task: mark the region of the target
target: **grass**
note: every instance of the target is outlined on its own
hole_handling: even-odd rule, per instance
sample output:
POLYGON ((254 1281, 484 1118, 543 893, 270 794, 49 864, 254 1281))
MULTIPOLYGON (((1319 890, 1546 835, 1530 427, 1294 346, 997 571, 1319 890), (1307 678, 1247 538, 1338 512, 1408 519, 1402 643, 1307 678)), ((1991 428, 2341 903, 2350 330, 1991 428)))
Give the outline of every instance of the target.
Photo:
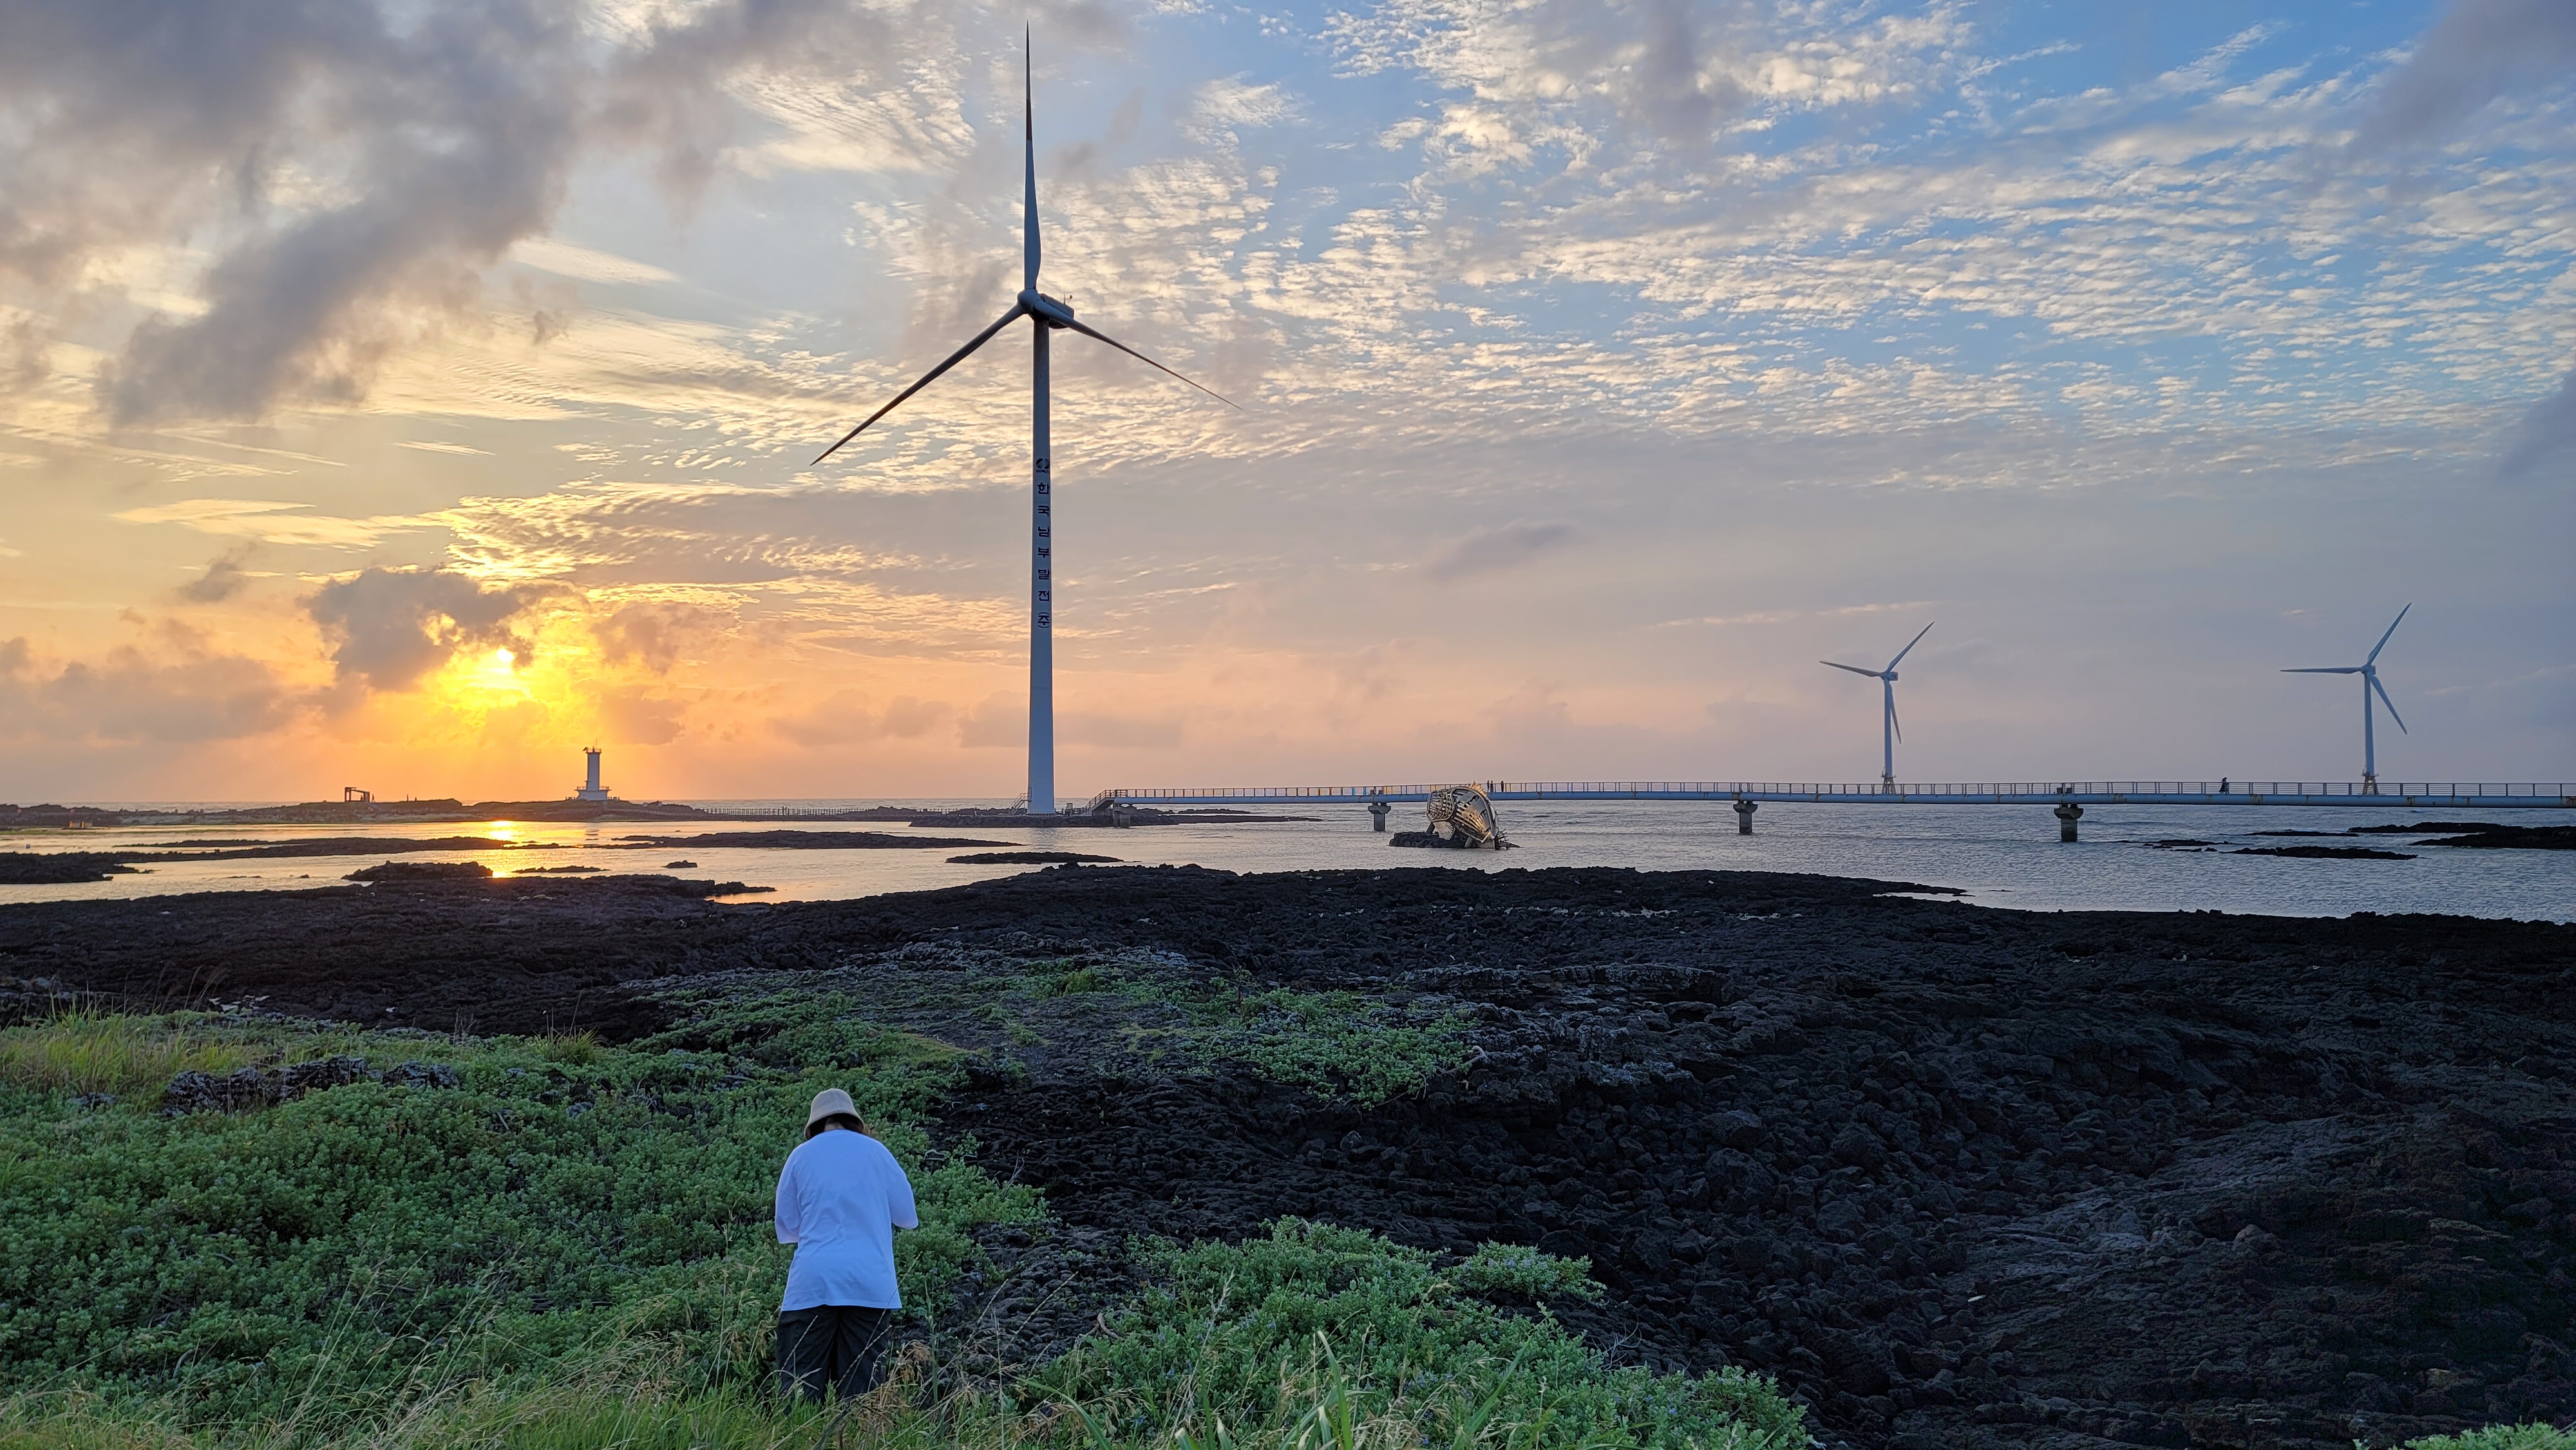
MULTIPOLYGON (((1781 1450, 1810 1443, 1796 1408, 1749 1375, 1661 1376, 1609 1366, 1549 1317, 1497 1306, 1597 1294, 1583 1263, 1495 1245, 1451 1266, 1359 1231, 1285 1220, 1254 1241, 1154 1249, 1158 1285, 1055 1363, 997 1380, 950 1331, 916 1348, 878 1397, 819 1416, 765 1390, 785 1254, 768 1232, 770 1186, 813 1090, 843 1085, 913 1177, 924 1228, 897 1237, 898 1268, 918 1327, 983 1260, 972 1230, 1041 1216, 1034 1194, 931 1147, 930 1115, 974 1056, 934 1037, 873 1021, 851 996, 799 988, 688 1000, 672 1032, 623 1046, 589 1037, 477 1038, 239 1018, 69 1016, 0 1033, 0 1176, 0 1450, 463 1450, 467 1447, 752 1450, 864 1445, 879 1450, 1452 1450, 1781 1450), (358 1080, 256 1110, 165 1117, 155 1110, 167 1073, 337 1057, 452 1067, 457 1087, 358 1080), (114 1106, 74 1097, 122 1087, 114 1106)), ((1089 964, 1048 963, 1041 973, 1057 1003, 1150 1005, 1190 1045, 1353 1092, 1384 1091, 1454 1038, 1435 1018, 1356 998, 1171 990, 1089 964), (1353 1060, 1374 1050, 1398 1063, 1390 1073, 1353 1060)))
POLYGON ((1328 1095, 1345 1095, 1367 1106, 1417 1090, 1436 1073, 1463 1065, 1469 1047, 1466 1018, 1453 1013, 1417 1012, 1348 992, 1299 993, 1282 989, 1196 1003, 1201 1049, 1213 1057, 1239 1059, 1274 1080, 1328 1095))
POLYGON ((910 1054, 917 1066, 934 1070, 960 1054, 944 1044, 906 1046, 888 1021, 971 1017, 998 1029, 1004 1050, 1065 1043, 1112 1044, 1136 1066, 1195 1073, 1237 1063, 1273 1080, 1370 1105, 1419 1090, 1436 1074, 1464 1066, 1472 1047, 1469 1017, 1444 1004, 1398 1004, 1350 992, 1251 991, 1242 982, 1207 978, 1170 953, 1135 951, 1027 960, 997 953, 916 947, 871 964, 865 971, 771 972, 737 979, 715 989, 695 985, 661 994, 688 1020, 665 1039, 672 1044, 734 1052, 768 1062, 819 1061, 818 1051, 854 1066, 875 1067, 910 1054))
POLYGON ((1167 1282, 1047 1371, 1013 1384, 953 1384, 918 1347, 897 1361, 888 1385, 869 1399, 823 1412, 775 1400, 748 1375, 705 1384, 694 1337, 624 1322, 542 1374, 504 1381, 476 1375, 433 1340, 411 1345, 397 1375, 411 1392, 357 1414, 327 1412, 330 1393, 307 1386, 259 1415, 211 1421, 174 1396, 113 1398, 74 1388, 0 1398, 0 1450, 457 1450, 507 1447, 511 1450, 767 1450, 835 1446, 891 1450, 1593 1450, 1787 1450, 1810 1445, 1800 1414, 1763 1380, 1731 1372, 1691 1378, 1609 1368, 1551 1320, 1509 1317, 1466 1296, 1424 1256, 1353 1231, 1283 1220, 1266 1239, 1166 1250, 1167 1282))
POLYGON ((506 1039, 463 1040, 186 1019, 79 1019, 12 1031, 17 1061, 77 1060, 97 1041, 120 1043, 114 1062, 237 1062, 357 1054, 380 1065, 432 1056, 461 1073, 454 1090, 355 1082, 254 1112, 162 1118, 140 1102, 93 1110, 15 1075, 0 1090, 0 1269, 0 1382, 171 1400, 194 1418, 258 1421, 315 1395, 359 1417, 417 1397, 423 1381, 539 1375, 595 1357, 601 1343, 676 1335, 698 1347, 689 1384, 709 1387, 761 1361, 786 1254, 769 1233, 770 1189, 813 1090, 845 1085, 914 1178, 924 1228, 898 1238, 898 1267, 917 1305, 936 1305, 953 1276, 982 1257, 969 1234, 976 1224, 1035 1218, 1035 1196, 932 1149, 918 1120, 935 1087, 921 1064, 939 1055, 909 1038, 817 1051, 824 1064, 793 1070, 709 1054, 506 1039), (435 1374, 410 1350, 436 1348, 435 1374))
MULTIPOLYGON (((1425 1443, 1650 1450, 1784 1450, 1809 1444, 1801 1413, 1766 1379, 1733 1369, 1693 1377, 1611 1367, 1548 1316, 1512 1316, 1467 1293, 1424 1252, 1404 1248, 1362 1231, 1283 1218, 1263 1240, 1169 1248, 1158 1255, 1159 1280, 1128 1310, 1037 1377, 1037 1386, 1060 1403, 1084 1407, 1086 1438, 1124 1444, 1417 1446, 1425 1443)), ((1581 1271, 1548 1269, 1552 1281, 1581 1271)))
POLYGON ((109 1093, 123 1099, 156 1094, 179 1072, 193 1070, 225 1074, 254 1060, 255 1050, 197 1028, 191 1018, 145 1019, 75 1009, 35 1024, 0 1029, 0 1085, 81 1094, 109 1093))

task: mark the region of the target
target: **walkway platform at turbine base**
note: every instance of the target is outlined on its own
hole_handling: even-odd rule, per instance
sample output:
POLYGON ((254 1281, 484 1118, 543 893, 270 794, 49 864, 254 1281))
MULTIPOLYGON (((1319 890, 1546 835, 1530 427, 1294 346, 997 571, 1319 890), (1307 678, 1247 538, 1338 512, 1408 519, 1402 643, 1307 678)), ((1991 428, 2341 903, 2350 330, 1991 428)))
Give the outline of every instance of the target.
MULTIPOLYGON (((1494 801, 1678 800, 1901 805, 2013 804, 2046 806, 2195 805, 2350 807, 2411 810, 2576 809, 2576 786, 2569 783, 2265 782, 2225 780, 1902 784, 1893 785, 1766 782, 1478 782, 1494 801)), ((1089 809, 1102 812, 1119 806, 1316 805, 1343 803, 1359 806, 1426 802, 1433 784, 1110 789, 1091 799, 1089 809)))

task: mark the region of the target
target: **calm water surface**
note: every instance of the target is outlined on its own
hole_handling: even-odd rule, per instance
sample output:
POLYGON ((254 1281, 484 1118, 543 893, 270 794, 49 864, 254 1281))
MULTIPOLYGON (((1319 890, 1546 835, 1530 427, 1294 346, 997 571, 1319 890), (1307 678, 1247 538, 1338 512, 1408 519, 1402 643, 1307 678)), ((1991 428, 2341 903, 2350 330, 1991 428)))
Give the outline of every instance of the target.
MULTIPOLYGON (((1402 866, 1471 869, 1619 866, 1647 869, 1740 869, 1845 875, 1959 888, 1972 903, 2027 909, 2211 910, 2288 915, 2419 912, 2576 921, 2576 853, 2425 848, 2408 861, 2311 860, 2226 854, 2237 846, 2294 844, 2252 833, 2412 823, 2422 812, 2123 806, 2087 808, 2080 844, 2063 844, 2045 807, 1765 804, 1752 837, 1740 836, 1725 802, 1504 803, 1503 827, 1520 848, 1499 854, 1389 849, 1358 807, 1334 807, 1320 820, 1251 825, 1132 828, 1000 827, 917 832, 1108 855, 1139 864, 1188 863, 1243 872, 1402 866), (2217 843, 2218 852, 2157 849, 2151 843, 2184 837, 2217 843)), ((494 836, 494 850, 405 854, 400 860, 481 860, 502 875, 532 865, 588 864, 619 872, 660 871, 670 859, 696 862, 684 875, 776 887, 760 900, 834 899, 949 886, 1035 868, 948 865, 949 850, 798 851, 713 847, 618 849, 634 835, 700 835, 771 828, 759 822, 686 825, 659 823, 126 828, 16 837, 0 849, 99 851, 194 839, 276 840, 323 835, 494 836), (501 840, 566 848, 524 853, 499 850, 501 840)), ((0 903, 326 885, 379 858, 357 857, 150 863, 142 874, 66 886, 0 886, 0 903)), ((2444 818, 2566 825, 2570 812, 2446 813, 2444 818)), ((784 821, 794 830, 906 832, 901 824, 784 821)), ((2332 841, 2407 850, 2406 837, 2332 841)), ((1419 826, 1418 807, 1398 807, 1393 828, 1419 826)), ((695 802, 710 809, 779 803, 695 802)), ((797 805, 840 808, 874 803, 834 801, 797 805)))

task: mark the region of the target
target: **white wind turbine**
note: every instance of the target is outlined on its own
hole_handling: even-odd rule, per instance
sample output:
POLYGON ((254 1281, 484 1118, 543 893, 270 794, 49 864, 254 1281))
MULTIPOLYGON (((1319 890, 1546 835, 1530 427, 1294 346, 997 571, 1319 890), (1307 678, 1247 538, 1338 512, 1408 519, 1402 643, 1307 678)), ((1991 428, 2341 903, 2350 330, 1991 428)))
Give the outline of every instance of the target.
POLYGON ((2380 702, 2386 704, 2402 733, 2408 733, 2398 712, 2377 676, 2375 660, 2411 607, 2411 603, 2405 606, 2361 664, 2347 667, 2314 667, 2283 670, 2288 673, 2356 674, 2361 676, 2364 713, 2365 768, 2363 781, 2365 793, 2375 794, 2377 789, 2375 762, 2375 726, 2372 696, 2375 691, 2380 702))
POLYGON ((1882 781, 1883 790, 1893 793, 1893 743, 1902 738, 1892 687, 1898 679, 1896 666, 1934 625, 1928 624, 1893 658, 1885 669, 1875 671, 1830 661, 1819 661, 1827 666, 1880 680, 1883 688, 1883 758, 1882 781))
POLYGON ((1041 252, 1034 160, 1033 55, 1028 60, 1024 106, 1024 284, 1013 304, 1000 318, 854 428, 814 461, 818 465, 1021 317, 1033 321, 1033 401, 1032 424, 1033 511, 1027 811, 1034 815, 1056 815, 1053 761, 1051 557, 1050 389, 1049 346, 1053 330, 1070 330, 1116 348, 1231 406, 1240 406, 1076 319, 1071 305, 1037 291, 1041 252))

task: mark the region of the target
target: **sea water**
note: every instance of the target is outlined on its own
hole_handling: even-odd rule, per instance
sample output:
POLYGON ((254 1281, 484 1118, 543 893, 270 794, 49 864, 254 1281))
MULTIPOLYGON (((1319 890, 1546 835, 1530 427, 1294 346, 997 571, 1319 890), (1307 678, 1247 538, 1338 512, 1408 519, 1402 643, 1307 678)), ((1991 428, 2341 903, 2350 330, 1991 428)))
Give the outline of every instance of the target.
MULTIPOLYGON (((0 886, 0 902, 132 897, 181 891, 317 888, 377 861, 480 860, 501 875, 534 866, 585 865, 615 872, 662 872, 670 860, 694 861, 676 875, 773 887, 754 901, 838 899, 951 886, 1039 867, 949 864, 948 857, 986 848, 895 850, 780 850, 701 845, 635 848, 634 836, 690 837, 775 828, 977 838, 1009 848, 1078 851, 1138 864, 1193 864, 1239 872, 1406 867, 1496 870, 1574 866, 1823 873, 1955 889, 1974 904, 2032 910, 2198 910, 2308 916, 2414 912, 2576 922, 2576 853, 2410 846, 2408 836, 2341 836, 2346 827, 2418 822, 2424 811, 2176 806, 2088 806, 2078 844, 2063 843, 2046 807, 1765 803, 1752 836, 1740 835, 1729 802, 1502 802, 1502 825, 1515 848, 1498 853, 1390 848, 1359 805, 1250 812, 1303 820, 1110 828, 993 825, 912 830, 897 822, 781 821, 125 827, 18 836, 0 849, 116 851, 188 839, 280 840, 313 836, 490 837, 491 849, 357 856, 145 863, 140 873, 67 886, 0 886), (2308 859, 2235 854, 2236 850, 2306 842, 2410 851, 2413 860, 2308 859), (2330 832, 2330 839, 2263 835, 2280 831, 2330 832)), ((2441 819, 2567 825, 2569 811, 2440 812, 2441 819)), ((882 801, 693 802, 710 810, 851 809, 882 801)), ((1397 806, 1391 829, 1419 828, 1419 806, 1397 806)), ((981 802, 898 803, 952 807, 981 802)))

